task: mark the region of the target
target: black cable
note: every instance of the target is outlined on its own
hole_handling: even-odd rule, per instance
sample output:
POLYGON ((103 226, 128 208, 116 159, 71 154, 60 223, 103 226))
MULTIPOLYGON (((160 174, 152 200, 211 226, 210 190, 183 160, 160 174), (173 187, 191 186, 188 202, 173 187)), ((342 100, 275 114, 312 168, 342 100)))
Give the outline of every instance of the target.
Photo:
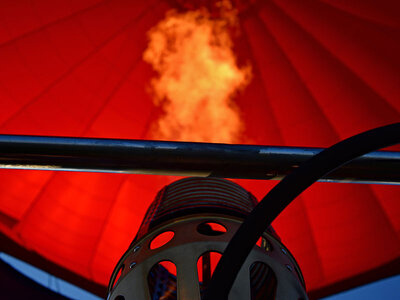
POLYGON ((393 145, 400 142, 400 123, 393 124, 370 130, 347 139, 336 144, 316 155, 304 163, 297 169, 286 177, 270 191, 254 209, 239 228, 229 243, 215 270, 208 287, 203 298, 205 300, 218 300, 227 299, 229 292, 240 269, 258 239, 275 218, 303 191, 320 178, 337 168, 355 158, 375 150, 393 145))

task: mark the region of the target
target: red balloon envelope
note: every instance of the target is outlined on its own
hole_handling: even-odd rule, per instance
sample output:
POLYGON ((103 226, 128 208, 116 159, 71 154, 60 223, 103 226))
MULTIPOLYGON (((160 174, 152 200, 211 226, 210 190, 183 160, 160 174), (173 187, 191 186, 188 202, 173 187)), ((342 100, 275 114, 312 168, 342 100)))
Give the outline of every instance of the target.
MULTIPOLYGON (((362 131, 400 121, 400 7, 398 1, 279 0, 251 1, 231 1, 237 18, 232 40, 238 70, 248 71, 245 84, 230 94, 236 116, 240 116, 240 135, 232 142, 271 145, 325 147, 362 131)), ((217 20, 212 11, 216 1, 187 1, 77 0, 51 1, 47 0, 17 1, 0 1, 0 133, 36 135, 145 139, 158 138, 154 133, 167 108, 154 100, 154 78, 161 78, 143 57, 150 40, 149 32, 175 8, 175 15, 196 11, 202 4, 209 7, 208 18, 217 20)), ((107 284, 113 267, 132 240, 147 208, 159 189, 177 178, 160 176, 36 171, 1 170, 0 175, 0 230, 12 240, 66 269, 97 283, 107 284)), ((283 241, 294 254, 303 272, 308 290, 316 295, 326 294, 399 272, 400 242, 400 190, 397 186, 318 183, 314 185, 291 204, 273 224, 283 241)), ((275 182, 239 180, 241 184, 259 198, 266 194, 275 182)))

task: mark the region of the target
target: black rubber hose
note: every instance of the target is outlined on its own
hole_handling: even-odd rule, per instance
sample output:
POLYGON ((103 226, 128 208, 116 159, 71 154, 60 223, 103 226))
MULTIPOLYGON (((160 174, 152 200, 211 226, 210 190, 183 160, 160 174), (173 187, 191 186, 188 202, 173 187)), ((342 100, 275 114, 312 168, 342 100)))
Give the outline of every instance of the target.
POLYGON ((396 123, 370 130, 347 139, 336 144, 316 155, 304 163, 297 169, 287 176, 270 191, 254 209, 239 228, 229 243, 215 270, 211 280, 203 298, 205 300, 218 300, 227 299, 229 292, 240 269, 258 239, 275 218, 303 191, 320 178, 337 168, 355 158, 375 150, 393 145, 400 142, 400 123, 396 123))

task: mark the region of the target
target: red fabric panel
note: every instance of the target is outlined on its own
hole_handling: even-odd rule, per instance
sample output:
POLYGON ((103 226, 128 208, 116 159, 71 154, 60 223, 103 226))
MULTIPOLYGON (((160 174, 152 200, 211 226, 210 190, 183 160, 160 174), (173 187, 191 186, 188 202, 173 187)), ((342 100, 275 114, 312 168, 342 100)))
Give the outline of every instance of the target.
MULTIPOLYGON (((252 64, 252 81, 236 99, 245 127, 245 134, 241 143, 324 147, 365 130, 400 120, 400 25, 400 9, 398 1, 367 1, 268 0, 252 2, 239 16, 241 35, 235 38, 235 49, 239 62, 252 64)), ((46 0, 18 1, 0 1, 0 134, 22 134, 143 139, 152 137, 149 130, 160 114, 160 108, 154 105, 148 90, 150 80, 155 75, 150 66, 141 59, 148 42, 146 32, 160 21, 172 6, 170 1, 95 0, 53 1, 46 0)), ((146 175, 90 174, 59 172, 0 170, 0 230, 18 243, 95 282, 106 284, 114 266, 135 235, 146 209, 160 188, 178 178, 146 175)), ((312 291, 328 290, 343 281, 360 283, 360 275, 400 258, 400 223, 399 188, 391 186, 316 184, 292 204, 274 224, 283 241, 295 255, 303 271, 308 289, 312 291)), ((236 181, 260 198, 276 183, 244 180, 236 181)))

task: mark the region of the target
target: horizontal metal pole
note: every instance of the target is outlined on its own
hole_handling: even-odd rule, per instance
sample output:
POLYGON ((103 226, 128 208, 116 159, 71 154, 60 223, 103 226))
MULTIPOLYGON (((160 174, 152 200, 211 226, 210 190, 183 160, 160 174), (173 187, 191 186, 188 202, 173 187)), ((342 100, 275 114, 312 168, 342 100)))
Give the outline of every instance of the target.
MULTIPOLYGON (((23 169, 126 173, 221 177, 228 178, 263 179, 273 179, 280 180, 303 162, 324 149, 320 148, 310 148, 223 144, 133 140, 32 136, 10 135, 0 135, 0 168, 11 169, 23 169)), ((322 181, 400 184, 400 152, 378 151, 358 158, 327 175, 322 181)))

